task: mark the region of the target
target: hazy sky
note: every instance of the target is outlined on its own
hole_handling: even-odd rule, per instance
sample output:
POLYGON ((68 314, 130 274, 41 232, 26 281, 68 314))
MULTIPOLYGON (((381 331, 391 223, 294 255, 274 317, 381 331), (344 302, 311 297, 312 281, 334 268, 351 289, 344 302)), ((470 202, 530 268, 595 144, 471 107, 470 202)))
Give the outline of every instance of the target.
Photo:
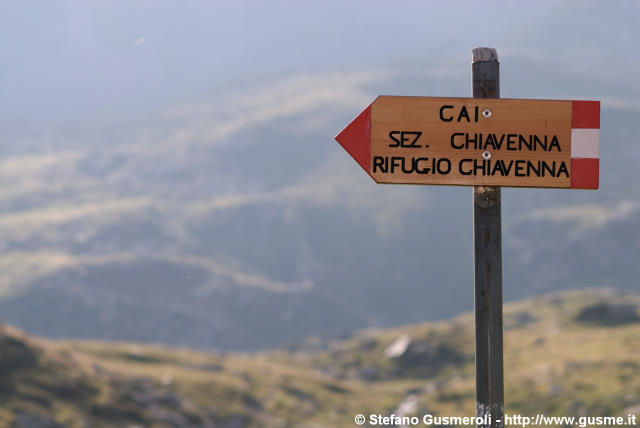
POLYGON ((110 121, 151 112, 213 96, 230 88, 300 73, 319 73, 388 67, 397 68, 443 64, 455 67, 468 63, 471 48, 482 45, 497 47, 502 57, 525 56, 546 62, 551 67, 573 69, 616 80, 627 79, 631 86, 640 71, 637 49, 640 3, 633 1, 482 1, 282 1, 182 1, 136 0, 108 1, 71 0, 65 1, 7 1, 0 3, 0 114, 6 117, 48 123, 76 121, 110 121))

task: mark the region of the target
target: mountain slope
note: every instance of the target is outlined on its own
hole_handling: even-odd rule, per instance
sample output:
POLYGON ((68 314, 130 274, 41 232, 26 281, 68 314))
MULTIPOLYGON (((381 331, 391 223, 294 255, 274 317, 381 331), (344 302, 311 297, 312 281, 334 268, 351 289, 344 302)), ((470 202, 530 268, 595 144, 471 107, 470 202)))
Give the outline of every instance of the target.
MULTIPOLYGON (((309 340, 294 350, 252 354, 206 353, 138 344, 48 340, 32 338, 5 326, 0 337, 0 363, 1 379, 0 425, 17 427, 94 426, 207 427, 352 427, 355 414, 423 414, 472 416, 474 411, 473 317, 469 314, 444 322, 406 326, 390 330, 365 330, 340 343, 309 340)), ((549 295, 505 306, 505 402, 507 413, 583 416, 640 414, 640 381, 635 375, 640 367, 640 296, 606 291, 578 292, 549 295)))
MULTIPOLYGON (((253 350, 285 346, 311 334, 337 338, 357 328, 383 327, 445 318, 472 309, 473 295, 471 189, 450 187, 375 185, 332 138, 379 93, 468 96, 468 65, 451 75, 448 65, 434 64, 396 69, 380 68, 288 77, 204 98, 201 103, 182 105, 100 130, 8 134, 0 148, 0 228, 3 276, 0 280, 0 309, 5 321, 36 335, 154 342, 207 349, 253 350)), ((633 258, 640 248, 640 153, 635 136, 640 135, 636 104, 603 100, 601 131, 601 188, 597 191, 505 189, 503 193, 504 298, 511 300, 565 288, 606 285, 620 289, 638 290, 638 265, 633 258)), ((621 80, 585 75, 585 71, 550 66, 543 59, 508 54, 502 62, 504 84, 535 72, 538 82, 504 92, 504 96, 565 96, 569 98, 596 98, 629 92, 621 80)))

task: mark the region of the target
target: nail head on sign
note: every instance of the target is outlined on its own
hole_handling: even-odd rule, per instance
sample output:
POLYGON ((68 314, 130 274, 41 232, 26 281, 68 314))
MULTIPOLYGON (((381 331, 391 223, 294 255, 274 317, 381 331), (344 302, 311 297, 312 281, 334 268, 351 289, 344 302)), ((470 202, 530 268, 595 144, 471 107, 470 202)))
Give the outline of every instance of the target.
POLYGON ((487 118, 491 117, 492 113, 490 109, 486 108, 482 111, 483 118, 487 118))
POLYGON ((484 151, 482 154, 483 159, 487 160, 491 158, 492 155, 491 154, 489 151, 484 151))

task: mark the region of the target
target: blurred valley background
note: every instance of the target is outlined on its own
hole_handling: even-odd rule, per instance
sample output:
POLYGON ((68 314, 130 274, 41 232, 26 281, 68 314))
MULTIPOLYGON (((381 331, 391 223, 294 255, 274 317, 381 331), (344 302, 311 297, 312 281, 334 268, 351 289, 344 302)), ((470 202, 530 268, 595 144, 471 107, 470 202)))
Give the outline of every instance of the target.
POLYGON ((27 2, 3 2, 0 10, 0 166, 0 319, 29 333, 45 337, 145 342, 220 350, 257 350, 296 345, 311 336, 327 339, 343 338, 355 329, 390 326, 447 318, 473 309, 472 205, 470 188, 375 185, 332 138, 377 95, 470 96, 470 57, 473 46, 496 46, 500 58, 502 97, 516 98, 593 99, 602 101, 600 191, 506 189, 503 193, 504 299, 514 300, 563 289, 601 287, 638 292, 640 241, 640 58, 635 53, 639 37, 640 7, 637 2, 388 2, 370 1, 176 2, 172 1, 51 1, 34 8, 27 2))

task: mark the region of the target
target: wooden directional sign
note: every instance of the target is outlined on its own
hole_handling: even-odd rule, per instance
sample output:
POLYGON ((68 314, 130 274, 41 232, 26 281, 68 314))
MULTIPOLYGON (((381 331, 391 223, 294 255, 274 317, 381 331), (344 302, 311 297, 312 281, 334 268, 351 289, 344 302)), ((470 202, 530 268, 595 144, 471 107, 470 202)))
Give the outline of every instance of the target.
POLYGON ((506 186, 597 189, 599 182, 599 149, 600 101, 588 101, 505 99, 380 96, 343 130, 336 139, 377 183, 385 183, 506 186))

